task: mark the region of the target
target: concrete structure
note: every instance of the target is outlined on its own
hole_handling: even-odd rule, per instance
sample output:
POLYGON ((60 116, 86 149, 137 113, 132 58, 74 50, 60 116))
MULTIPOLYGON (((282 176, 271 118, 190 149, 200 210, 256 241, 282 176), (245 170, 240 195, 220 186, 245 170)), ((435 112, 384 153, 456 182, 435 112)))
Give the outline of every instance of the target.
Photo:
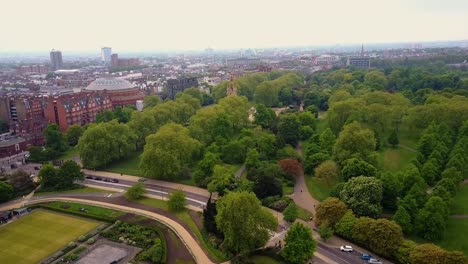
POLYGON ((110 47, 105 47, 101 48, 101 60, 106 63, 110 63, 111 62, 112 48, 110 47))
POLYGON ((51 68, 54 70, 58 70, 62 68, 63 66, 63 62, 62 55, 61 51, 55 50, 53 49, 50 53, 51 68))
POLYGON ((313 59, 313 64, 316 65, 330 65, 339 64, 340 62, 340 57, 336 55, 333 55, 323 54, 313 59))
POLYGON ((169 98, 174 100, 177 93, 185 90, 186 89, 193 87, 198 87, 199 85, 196 77, 189 77, 188 78, 170 79, 167 82, 167 93, 169 98))
POLYGON ((113 109, 120 106, 131 105, 136 105, 137 100, 143 100, 144 95, 140 91, 139 89, 127 80, 110 77, 105 78, 98 78, 87 87, 84 90, 85 93, 88 93, 96 91, 105 91, 109 95, 113 109))

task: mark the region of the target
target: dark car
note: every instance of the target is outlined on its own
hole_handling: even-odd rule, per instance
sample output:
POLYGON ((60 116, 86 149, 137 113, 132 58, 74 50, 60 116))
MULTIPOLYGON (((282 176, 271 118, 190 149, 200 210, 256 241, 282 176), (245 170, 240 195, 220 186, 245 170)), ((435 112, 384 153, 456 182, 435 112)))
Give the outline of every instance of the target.
POLYGON ((104 180, 100 177, 95 177, 95 180, 101 181, 104 180))
POLYGON ((116 183, 120 182, 119 181, 118 179, 112 179, 111 182, 116 183))
POLYGON ((84 178, 89 179, 94 179, 94 177, 89 175, 85 175, 87 176, 84 178))
POLYGON ((371 255, 367 254, 362 254, 361 257, 361 259, 365 260, 369 260, 373 257, 371 255))
POLYGON ((105 179, 102 181, 107 182, 111 182, 111 179, 107 178, 103 178, 105 179))

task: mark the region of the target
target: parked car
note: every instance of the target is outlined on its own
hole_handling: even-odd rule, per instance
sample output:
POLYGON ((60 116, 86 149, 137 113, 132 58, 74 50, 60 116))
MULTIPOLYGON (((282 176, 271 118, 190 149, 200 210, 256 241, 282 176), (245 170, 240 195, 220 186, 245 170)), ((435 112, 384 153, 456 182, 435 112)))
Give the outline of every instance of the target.
POLYGON ((40 170, 40 167, 36 166, 35 165, 34 170, 40 170))
POLYGON ((96 177, 93 179, 100 181, 104 180, 100 177, 96 177))
POLYGON ((104 178, 104 182, 111 182, 111 179, 107 178, 104 178))
POLYGON ((369 260, 373 257, 370 255, 365 253, 361 255, 361 259, 365 260, 369 260))
POLYGON ((95 177, 88 175, 87 174, 85 178, 88 179, 93 179, 95 177))
POLYGON ((383 264, 383 262, 377 259, 371 258, 368 260, 368 263, 373 264, 383 264))
POLYGON ((353 252, 353 248, 352 247, 348 245, 343 245, 345 246, 341 246, 340 249, 341 251, 348 252, 353 252))
POLYGON ((119 183, 119 180, 117 179, 111 179, 111 182, 115 183, 119 183))

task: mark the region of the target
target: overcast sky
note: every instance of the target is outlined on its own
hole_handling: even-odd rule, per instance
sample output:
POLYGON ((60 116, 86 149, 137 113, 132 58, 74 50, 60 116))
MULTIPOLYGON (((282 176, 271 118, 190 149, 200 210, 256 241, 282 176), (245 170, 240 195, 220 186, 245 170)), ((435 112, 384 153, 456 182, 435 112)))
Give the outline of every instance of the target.
POLYGON ((333 44, 393 42, 410 42, 440 40, 455 40, 468 39, 468 0, 229 0, 127 0, 2 0, 0 19, 0 51, 44 51, 54 48, 64 51, 91 51, 98 50, 103 46, 111 46, 115 52, 124 51, 136 51, 191 50, 209 48, 219 49, 234 48, 256 48, 282 46, 297 46, 333 44))

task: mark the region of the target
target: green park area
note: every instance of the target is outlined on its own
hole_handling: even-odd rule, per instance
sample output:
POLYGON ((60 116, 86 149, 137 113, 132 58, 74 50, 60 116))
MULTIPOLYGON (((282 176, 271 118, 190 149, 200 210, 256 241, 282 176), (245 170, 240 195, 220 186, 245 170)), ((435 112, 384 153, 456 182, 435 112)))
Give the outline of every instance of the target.
POLYGON ((468 234, 468 218, 461 219, 455 218, 449 218, 447 222, 447 226, 445 231, 443 240, 436 243, 437 244, 445 249, 461 251, 468 255, 468 240, 465 235, 468 234))
POLYGON ((249 258, 249 259, 252 263, 257 264, 279 264, 283 263, 271 257, 262 255, 255 255, 249 258))
POLYGON ((31 213, 14 222, 0 228, 0 263, 12 263, 21 264, 38 263, 42 260, 65 246, 72 241, 95 228, 100 224, 99 222, 43 210, 36 210, 31 213))
POLYGON ((43 192, 37 192, 37 190, 34 194, 34 196, 41 196, 57 194, 65 194, 84 193, 114 193, 111 191, 88 187, 81 187, 77 188, 68 190, 62 190, 43 192))
POLYGON ((461 215, 463 214, 468 215, 468 184, 463 184, 458 190, 452 201, 450 209, 450 214, 455 215, 461 215))
POLYGON ((406 166, 410 164, 412 160, 416 157, 416 152, 406 148, 400 146, 400 147, 394 149, 392 148, 385 149, 379 152, 379 164, 383 171, 388 171, 395 172, 403 170, 406 166))
POLYGON ((313 176, 306 176, 305 178, 308 190, 311 195, 318 200, 321 201, 325 200, 329 196, 333 186, 328 184, 323 180, 313 176))

